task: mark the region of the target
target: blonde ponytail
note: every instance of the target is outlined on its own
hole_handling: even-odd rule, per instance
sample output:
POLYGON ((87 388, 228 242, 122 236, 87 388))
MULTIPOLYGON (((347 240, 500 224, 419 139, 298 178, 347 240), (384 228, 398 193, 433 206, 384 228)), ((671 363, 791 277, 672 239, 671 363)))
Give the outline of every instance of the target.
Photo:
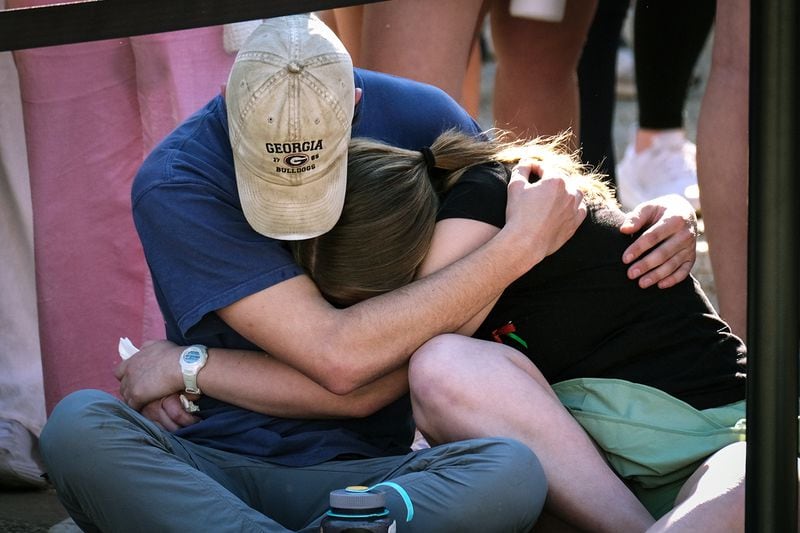
POLYGON ((529 141, 504 141, 505 135, 495 130, 491 139, 482 139, 452 130, 441 134, 429 148, 429 152, 398 148, 372 140, 355 138, 351 140, 348 161, 348 184, 343 211, 339 221, 331 231, 313 239, 289 243, 295 258, 331 302, 342 307, 395 289, 411 282, 430 247, 438 206, 438 195, 448 190, 469 168, 489 163, 501 163, 486 166, 485 171, 502 180, 506 180, 506 169, 523 158, 530 158, 543 163, 577 182, 588 202, 597 203, 613 202, 613 194, 597 174, 589 172, 566 147, 567 135, 529 141))

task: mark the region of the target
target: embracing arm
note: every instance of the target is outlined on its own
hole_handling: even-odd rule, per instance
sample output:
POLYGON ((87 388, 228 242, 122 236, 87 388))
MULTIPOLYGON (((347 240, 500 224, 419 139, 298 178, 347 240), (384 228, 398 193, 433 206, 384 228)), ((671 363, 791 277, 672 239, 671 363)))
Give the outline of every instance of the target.
MULTIPOLYGON (((197 377, 200 388, 217 398, 271 413, 281 405, 267 387, 280 378, 272 373, 291 368, 310 380, 302 386, 288 387, 284 391, 295 395, 285 403, 297 402, 300 417, 312 396, 321 392, 310 385, 315 384, 336 395, 363 394, 366 404, 388 403, 387 399, 374 400, 380 386, 363 388, 382 377, 393 380, 402 374, 409 357, 418 346, 438 334, 455 331, 500 295, 507 285, 561 245, 572 235, 586 215, 581 195, 562 179, 545 179, 530 185, 525 177, 517 175, 508 186, 507 224, 496 236, 469 255, 430 276, 402 288, 343 309, 336 309, 323 298, 312 281, 306 276, 297 276, 253 294, 217 311, 226 323, 271 356, 243 355, 217 350, 197 377), (212 364, 214 358, 226 364, 212 364)), ((157 366, 163 375, 152 380, 142 379, 150 365, 138 354, 119 366, 117 376, 124 385, 124 397, 139 406, 183 390, 176 354, 162 355, 157 366)), ((408 385, 401 381, 401 386, 395 385, 395 397, 408 385)))
MULTIPOLYGON (((435 272, 460 259, 488 241, 498 233, 500 229, 490 224, 472 219, 450 218, 437 222, 430 249, 418 272, 418 277, 422 278, 435 272)), ((499 295, 486 306, 460 326, 456 332, 470 337, 477 329, 491 310, 499 297, 499 295)))
MULTIPOLYGON (((348 394, 405 365, 411 353, 425 341, 440 333, 456 331, 472 334, 506 287, 546 256, 558 249, 573 233, 585 215, 585 208, 580 206, 580 196, 566 181, 546 176, 534 185, 527 182, 530 166, 518 165, 508 189, 507 221, 503 229, 470 227, 476 234, 465 240, 460 228, 436 227, 440 234, 446 229, 451 236, 461 231, 461 241, 444 237, 451 245, 449 250, 431 258, 425 267, 430 274, 401 289, 365 301, 345 309, 335 309, 325 301, 309 278, 300 276, 261 291, 220 310, 219 315, 231 326, 274 357, 335 394, 348 394)), ((632 270, 647 264, 646 277, 665 288, 687 277, 694 257, 694 210, 668 197, 648 202, 628 216, 629 227, 649 227, 626 252, 626 256, 644 256, 631 266, 632 270)), ((210 368, 205 379, 219 379, 210 368)))
POLYGON ((527 183, 527 176, 518 175, 509 184, 508 223, 496 236, 465 257, 432 275, 397 290, 364 301, 345 309, 336 309, 325 301, 309 278, 299 276, 259 292, 222 309, 218 313, 229 325, 276 358, 288 364, 332 392, 346 394, 404 365, 417 347, 437 334, 454 331, 499 296, 505 287, 562 244, 572 235, 585 216, 580 194, 562 179, 544 179, 534 184, 527 183))
MULTIPOLYGON (((631 265, 628 269, 629 279, 639 279, 639 284, 643 289, 655 284, 660 288, 668 288, 684 280, 689 274, 695 260, 696 240, 696 216, 693 207, 681 196, 672 195, 657 198, 639 205, 627 215, 620 229, 623 233, 630 234, 642 231, 641 235, 623 253, 623 262, 631 265)), ((423 277, 443 268, 468 254, 492 238, 500 230, 493 225, 475 220, 459 218, 448 218, 437 223, 430 250, 418 272, 418 277, 423 277)), ((457 332, 466 335, 473 335, 496 303, 495 299, 460 328, 457 332)))
MULTIPOLYGON (((217 399, 254 411, 281 417, 300 418, 364 417, 387 405, 408 391, 406 370, 404 366, 346 395, 337 395, 325 389, 296 370, 262 352, 217 348, 210 348, 207 366, 198 374, 198 385, 203 392, 217 399)), ((180 372, 176 372, 179 356, 184 347, 168 341, 147 342, 131 359, 121 362, 116 371, 120 384, 120 394, 133 408, 140 409, 155 399, 182 390, 184 385, 180 372)))

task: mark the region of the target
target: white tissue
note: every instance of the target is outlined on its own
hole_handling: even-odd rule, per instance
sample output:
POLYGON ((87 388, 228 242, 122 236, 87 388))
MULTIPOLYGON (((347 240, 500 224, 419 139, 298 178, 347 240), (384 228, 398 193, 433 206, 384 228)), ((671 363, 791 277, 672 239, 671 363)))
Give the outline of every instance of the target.
POLYGON ((121 337, 119 343, 118 348, 120 357, 124 360, 126 360, 139 351, 131 341, 126 337, 121 337))

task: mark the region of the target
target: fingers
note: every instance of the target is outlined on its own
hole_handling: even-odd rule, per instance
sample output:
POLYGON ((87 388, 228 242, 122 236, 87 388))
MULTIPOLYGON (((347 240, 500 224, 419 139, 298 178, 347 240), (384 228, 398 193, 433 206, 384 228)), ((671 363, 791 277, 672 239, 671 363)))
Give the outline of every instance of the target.
POLYGON ((530 183, 530 176, 533 170, 534 162, 529 159, 522 159, 512 169, 509 185, 515 182, 521 182, 526 184, 530 183))
POLYGON ((644 227, 645 221, 644 217, 640 216, 640 212, 637 209, 626 214, 623 222, 620 227, 620 231, 625 234, 632 234, 637 232, 644 227))
POLYGON ((693 251, 696 244, 696 228, 695 223, 680 216, 659 215, 651 221, 649 216, 637 218, 632 213, 628 215, 632 225, 626 229, 621 227, 622 233, 634 233, 647 225, 653 224, 624 251, 622 260, 626 264, 630 264, 661 243, 666 244, 671 253, 667 253, 663 259, 675 254, 685 248, 693 251))
MULTIPOLYGON (((660 264, 656 268, 644 272, 638 279, 638 285, 642 288, 648 288, 655 285, 662 289, 671 287, 685 280, 691 272, 693 262, 689 260, 682 260, 678 257, 674 257, 669 260, 660 264)), ((629 275, 630 280, 638 277, 629 275)))
POLYGON ((665 289, 674 286, 683 281, 690 275, 693 266, 693 262, 688 262, 688 261, 681 264, 678 269, 668 276, 662 278, 657 282, 657 286, 661 289, 665 289))
POLYGON ((120 383, 120 387, 119 391, 122 399, 127 405, 135 410, 140 411, 145 407, 145 403, 137 400, 132 392, 127 379, 123 377, 120 383))
POLYGON ((168 426, 170 422, 163 412, 160 405, 160 401, 155 401, 144 406, 141 410, 141 414, 160 427, 169 431, 174 431, 174 429, 170 429, 168 426))
POLYGON ((559 248, 571 237, 586 217, 587 210, 583 200, 583 194, 577 190, 575 182, 558 169, 549 169, 538 162, 529 159, 520 161, 512 170, 511 177, 508 187, 508 200, 506 206, 506 224, 503 231, 516 232, 523 249, 531 251, 531 266, 559 248), (537 178, 535 183, 530 183, 532 175, 537 178))
POLYGON ((519 161, 512 169, 511 180, 523 181, 526 183, 534 183, 543 180, 565 178, 567 174, 549 167, 542 162, 526 158, 519 161))
MULTIPOLYGON (((639 287, 646 288, 656 284, 661 288, 666 288, 674 285, 687 278, 696 259, 696 251, 693 239, 687 237, 688 232, 675 234, 652 249, 641 259, 633 263, 629 268, 627 272, 629 279, 638 279, 639 287)), ((627 257, 628 251, 623 257, 627 257)))
POLYGON ((121 381, 125 373, 125 369, 127 368, 127 360, 123 360, 114 368, 113 372, 115 377, 119 381, 121 381))
POLYGON ((171 395, 164 398, 149 403, 142 408, 141 413, 147 418, 168 431, 173 432, 199 421, 199 418, 184 412, 177 395, 171 395))
POLYGON ((199 418, 186 412, 177 394, 176 394, 163 398, 161 401, 162 408, 171 421, 173 423, 180 427, 185 427, 199 421, 199 418))

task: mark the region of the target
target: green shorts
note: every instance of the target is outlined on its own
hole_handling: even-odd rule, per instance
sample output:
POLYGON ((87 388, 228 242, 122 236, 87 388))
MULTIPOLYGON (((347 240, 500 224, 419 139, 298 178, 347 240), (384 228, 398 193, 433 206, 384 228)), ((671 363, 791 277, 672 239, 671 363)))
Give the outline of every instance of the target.
POLYGON ((744 400, 725 406, 699 411, 690 405, 657 389, 623 380, 594 378, 579 378, 558 383, 552 386, 562 402, 604 452, 611 465, 655 518, 659 518, 673 507, 678 492, 686 480, 706 458, 729 444, 745 440, 745 423, 746 409, 744 400))

